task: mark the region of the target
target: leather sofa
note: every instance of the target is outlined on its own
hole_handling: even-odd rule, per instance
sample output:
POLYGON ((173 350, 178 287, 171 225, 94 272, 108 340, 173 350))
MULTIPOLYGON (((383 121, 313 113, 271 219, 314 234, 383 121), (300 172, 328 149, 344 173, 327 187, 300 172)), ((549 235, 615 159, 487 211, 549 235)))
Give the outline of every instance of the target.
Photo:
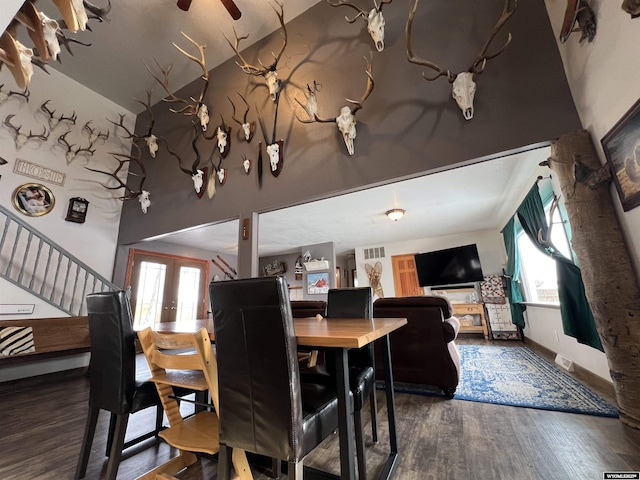
MULTIPOLYGON (((446 298, 433 296, 416 296, 414 297, 380 298, 374 302, 374 317, 400 317, 407 318, 408 324, 390 334, 390 343, 394 382, 407 383, 439 387, 448 398, 453 398, 460 376, 460 356, 454 341, 457 337, 460 325, 458 319, 452 316, 452 306, 446 298)), ((381 343, 376 341, 376 379, 383 380, 381 343)))
POLYGON ((326 301, 320 300, 290 300, 293 318, 297 318, 314 317, 318 314, 325 316, 326 310, 326 301))

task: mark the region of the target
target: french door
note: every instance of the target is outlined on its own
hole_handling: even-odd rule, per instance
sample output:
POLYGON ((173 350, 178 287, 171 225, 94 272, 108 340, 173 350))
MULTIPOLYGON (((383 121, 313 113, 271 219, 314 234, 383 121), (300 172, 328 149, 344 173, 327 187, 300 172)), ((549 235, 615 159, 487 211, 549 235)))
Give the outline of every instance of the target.
POLYGON ((129 255, 126 284, 131 286, 131 305, 134 317, 134 328, 139 329, 153 327, 159 323, 206 318, 207 281, 209 274, 209 266, 206 260, 157 253, 131 249, 129 255))

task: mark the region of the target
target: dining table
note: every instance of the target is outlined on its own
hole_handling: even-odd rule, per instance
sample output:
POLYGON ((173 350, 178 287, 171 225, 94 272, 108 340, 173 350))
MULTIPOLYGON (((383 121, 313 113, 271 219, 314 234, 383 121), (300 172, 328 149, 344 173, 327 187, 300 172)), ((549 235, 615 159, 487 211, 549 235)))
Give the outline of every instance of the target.
MULTIPOLYGON (((374 341, 380 341, 383 358, 385 394, 386 398, 389 438, 389 449, 388 456, 380 472, 379 479, 386 480, 393 477, 399 458, 397 438, 395 404, 391 355, 389 339, 389 334, 407 324, 407 318, 328 318, 320 317, 294 318, 294 328, 298 345, 323 349, 326 355, 333 355, 335 359, 339 418, 340 470, 340 479, 352 480, 356 478, 354 455, 353 405, 349 400, 349 374, 348 351, 353 348, 360 348, 374 341)), ((211 340, 215 342, 213 323, 212 319, 173 322, 164 322, 156 325, 155 331, 184 333, 197 331, 204 327, 209 333, 211 340)), ((320 475, 325 478, 331 478, 326 475, 320 475)))

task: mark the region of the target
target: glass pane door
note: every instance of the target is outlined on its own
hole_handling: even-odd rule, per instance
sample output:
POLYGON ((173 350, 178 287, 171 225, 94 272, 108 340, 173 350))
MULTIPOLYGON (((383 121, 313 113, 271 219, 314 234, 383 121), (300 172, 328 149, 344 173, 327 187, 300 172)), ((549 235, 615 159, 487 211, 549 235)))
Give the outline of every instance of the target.
POLYGON ((131 250, 127 276, 127 282, 131 287, 131 303, 134 319, 134 329, 139 330, 149 327, 153 327, 159 323, 180 320, 190 320, 206 318, 207 305, 206 283, 209 273, 208 261, 204 260, 136 250, 131 250))

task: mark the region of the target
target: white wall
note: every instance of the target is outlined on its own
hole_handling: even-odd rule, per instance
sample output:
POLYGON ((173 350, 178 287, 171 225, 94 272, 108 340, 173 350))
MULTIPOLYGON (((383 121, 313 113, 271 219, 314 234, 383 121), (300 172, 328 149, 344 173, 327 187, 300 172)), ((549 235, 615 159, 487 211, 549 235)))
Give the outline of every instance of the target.
MULTIPOLYGON (((578 43, 579 33, 572 34, 565 44, 558 43, 565 70, 576 107, 583 125, 590 133, 603 164, 606 160, 600 142, 602 138, 640 97, 640 57, 637 52, 640 41, 640 19, 633 19, 621 9, 621 1, 602 1, 590 2, 595 8, 597 24, 597 33, 592 43, 578 43)), ((618 196, 612 184, 612 193, 631 251, 636 271, 640 270, 640 208, 636 208, 626 213, 622 212, 618 196)), ((558 39, 566 3, 558 0, 545 0, 546 5, 556 37, 558 39)))
POLYGON ((2 0, 2 9, 0 9, 0 32, 4 32, 4 31, 12 20, 15 14, 21 7, 25 0, 2 0))
MULTIPOLYGON (((382 265, 382 273, 381 282, 385 298, 395 296, 391 256, 426 252, 476 243, 484 275, 501 273, 502 263, 505 257, 501 234, 493 230, 482 230, 460 234, 412 240, 384 245, 385 251, 385 258, 364 260, 364 249, 373 247, 372 245, 355 248, 355 255, 358 283, 359 287, 369 285, 365 264, 373 266, 379 260, 382 265)), ((374 245, 378 247, 382 245, 374 245)))
MULTIPOLYGON (((640 42, 640 19, 633 19, 620 8, 621 1, 597 1, 591 3, 596 13, 597 32, 593 42, 579 42, 580 33, 574 33, 564 45, 557 41, 576 107, 584 127, 590 132, 602 163, 607 162, 600 142, 602 138, 640 97, 640 58, 637 46, 640 42)), ((570 358, 583 367, 604 378, 610 379, 606 356, 595 349, 578 344, 573 338, 562 335, 562 328, 559 310, 529 306, 525 314, 527 323, 526 336, 546 347, 570 358), (555 340, 554 332, 558 332, 559 340, 555 340)), ((640 270, 640 208, 623 213, 616 190, 612 184, 611 192, 621 225, 626 237, 635 270, 640 270)), ((557 40, 563 19, 566 3, 558 0, 544 0, 557 40)))

